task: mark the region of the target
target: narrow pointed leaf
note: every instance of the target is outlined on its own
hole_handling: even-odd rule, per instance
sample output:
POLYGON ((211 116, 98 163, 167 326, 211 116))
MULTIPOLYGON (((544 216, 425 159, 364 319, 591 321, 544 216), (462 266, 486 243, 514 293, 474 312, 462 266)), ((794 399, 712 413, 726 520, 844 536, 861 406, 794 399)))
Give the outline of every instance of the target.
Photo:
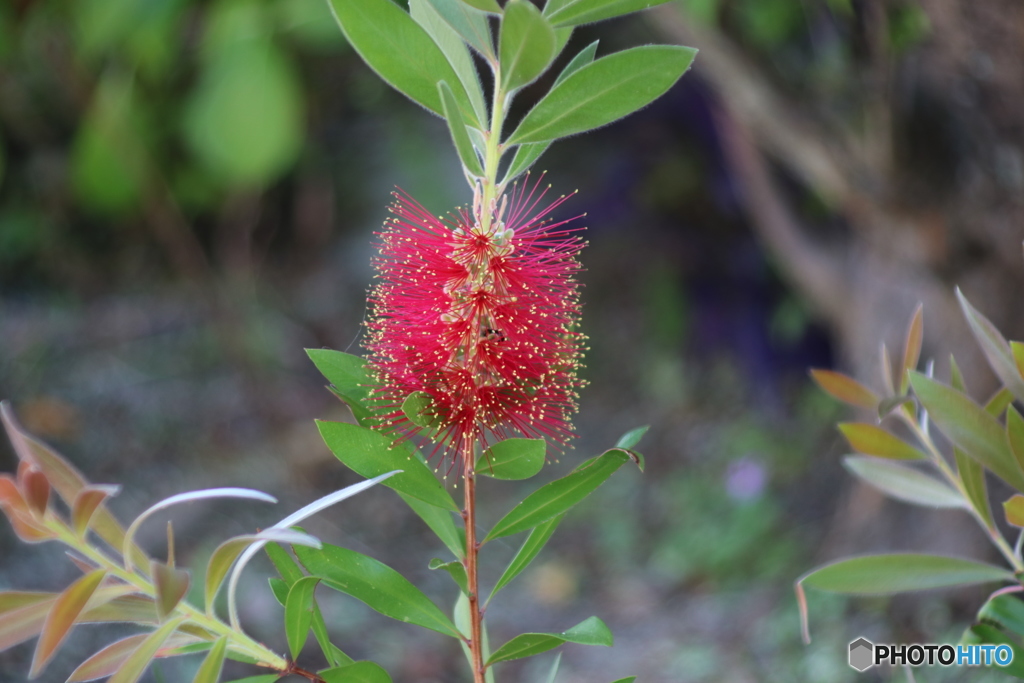
MULTIPOLYGON (((449 25, 428 0, 410 0, 409 5, 411 16, 429 35, 445 55, 466 91, 477 119, 482 122, 487 121, 488 117, 482 89, 476 67, 465 43, 455 30, 449 25)), ((500 7, 496 10, 500 12, 500 7)))
POLYGON ((954 448, 954 454, 957 465, 958 474, 968 495, 972 507, 981 517, 989 529, 994 527, 984 473, 982 466, 976 461, 968 456, 960 448, 954 448))
POLYGON ((91 521, 99 506, 103 504, 107 498, 117 495, 120 490, 120 486, 102 485, 90 485, 80 489, 73 502, 71 516, 73 527, 77 535, 81 537, 85 535, 91 521))
POLYGON ((1024 343, 1017 341, 1010 341, 1011 353, 1014 359, 1018 372, 1024 377, 1024 343))
POLYGON ((350 408, 360 425, 370 426, 372 418, 372 401, 370 397, 370 389, 372 382, 363 358, 334 350, 322 349, 306 349, 307 354, 317 368, 331 384, 335 392, 350 408))
POLYGON ((484 542, 530 529, 565 512, 582 500, 608 479, 619 467, 631 458, 624 450, 613 449, 590 461, 568 475, 542 487, 530 495, 498 522, 484 540, 484 542))
POLYGON ((106 571, 101 569, 81 577, 64 590, 54 602, 46 617, 33 657, 30 678, 34 678, 44 669, 74 625, 82 611, 106 575, 106 571))
POLYGON ((1018 597, 1007 594, 1003 594, 990 598, 979 610, 977 616, 978 620, 983 620, 1019 635, 1024 636, 1024 602, 1018 597))
POLYGON ((25 493, 26 501, 33 512, 41 518, 46 512, 49 501, 50 486, 44 474, 38 470, 33 469, 29 469, 22 478, 22 487, 25 493))
POLYGON ((637 676, 630 676, 615 680, 613 683, 633 683, 637 680, 637 676))
POLYGON ((923 338, 923 306, 920 302, 912 315, 905 338, 903 356, 900 367, 900 394, 906 394, 908 381, 907 371, 916 369, 920 356, 923 338))
POLYGON ((388 437, 370 429, 346 423, 317 421, 317 425, 325 442, 334 454, 347 466, 362 476, 373 477, 394 470, 403 470, 400 474, 391 477, 384 485, 435 506, 454 511, 458 509, 451 497, 428 466, 419 459, 407 442, 395 444, 388 437))
POLYGON ((485 58, 490 61, 495 57, 491 35, 491 30, 485 13, 460 0, 428 0, 440 16, 455 30, 457 34, 485 58))
POLYGON ((599 41, 595 40, 580 51, 573 58, 562 70, 552 86, 556 86, 584 66, 594 61, 599 43, 599 41))
POLYGON ((556 26, 570 26, 591 23, 642 10, 662 4, 669 0, 570 0, 559 4, 559 8, 549 14, 549 20, 556 26))
POLYGON ((126 637, 109 645, 90 657, 77 667, 68 679, 67 683, 77 683, 106 677, 115 673, 129 656, 145 641, 149 634, 142 633, 126 637))
POLYGON ((550 141, 524 144, 518 146, 512 160, 509 165, 501 184, 503 186, 514 180, 520 175, 529 169, 549 147, 551 143, 550 141))
POLYGON ((867 423, 840 423, 838 427, 854 450, 862 454, 896 460, 907 460, 924 459, 928 457, 922 452, 881 428, 867 423))
POLYGON ((1024 528, 1024 495, 1016 494, 1003 503, 1004 510, 1006 519, 1008 523, 1019 528, 1024 528))
POLYGON ((458 638, 460 633, 440 609, 415 586, 393 569, 374 559, 351 550, 325 544, 321 550, 297 547, 295 551, 300 561, 313 576, 320 577, 327 586, 361 600, 375 610, 389 617, 458 638))
POLYGON ((376 663, 368 661, 358 661, 353 663, 319 672, 325 683, 391 683, 392 679, 386 671, 376 663))
POLYGON ((135 519, 126 532, 123 543, 123 554, 126 559, 126 566, 130 569, 131 563, 127 562, 129 554, 129 548, 132 544, 135 533, 144 521, 157 512, 176 505, 205 500, 224 498, 235 498, 255 500, 271 503, 277 503, 276 498, 265 493, 251 489, 232 487, 217 488, 191 491, 170 496, 149 507, 135 519))
POLYGON ((313 601, 313 617, 311 625, 314 635, 329 665, 334 666, 341 666, 353 663, 354 660, 341 650, 331 643, 325 622, 321 612, 315 600, 313 601))
POLYGON ((1024 419, 1016 409, 1011 405, 1007 406, 1006 421, 1006 436, 1011 452, 1019 467, 1024 468, 1024 419))
POLYGON ((496 15, 501 13, 501 8, 495 0, 461 0, 470 6, 482 11, 496 15))
POLYGON ((958 287, 956 293, 960 305, 978 344, 982 349, 990 365, 997 376, 1007 388, 1011 390, 1018 400, 1024 401, 1024 378, 1015 361, 1011 347, 992 323, 969 303, 958 287))
POLYGON ((472 175, 476 177, 483 177, 484 173, 483 168, 471 141, 465 124, 451 90, 446 81, 441 81, 438 85, 443 107, 444 113, 454 145, 464 168, 472 175))
POLYGON ((630 449, 637 445, 650 428, 650 425, 643 425, 629 431, 622 436, 615 445, 618 448, 630 449))
POLYGON ((917 396, 944 435, 967 454, 989 469, 1019 491, 1024 492, 1024 474, 1011 453, 1003 429, 997 420, 967 396, 947 386, 916 372, 911 372, 911 384, 917 396))
POLYGON ((542 439, 509 438, 496 443, 486 450, 476 462, 475 467, 477 473, 497 479, 508 480, 522 480, 536 475, 542 470, 546 459, 546 442, 542 439))
POLYGON ((211 555, 207 564, 205 579, 205 594, 206 610, 208 614, 212 614, 217 593, 235 560, 247 547, 257 540, 254 534, 231 538, 221 543, 211 555))
POLYGON ((564 514, 553 518, 534 527, 521 547, 499 579, 491 593, 488 602, 504 587, 523 571, 536 557, 546 544, 564 517, 564 514))
POLYGON ((191 582, 190 573, 186 570, 176 568, 154 560, 149 565, 157 593, 156 600, 157 613, 161 621, 165 619, 174 612, 178 604, 187 592, 191 582))
POLYGON ((554 30, 536 7, 527 0, 510 0, 505 6, 499 34, 499 49, 503 90, 507 93, 522 87, 533 81, 546 70, 555 56, 556 39, 554 30))
MULTIPOLYGON (((157 622, 157 615, 155 601, 148 596, 129 594, 115 597, 107 602, 95 606, 89 605, 79 619, 79 623, 118 622, 130 622, 155 626, 157 622)), ((102 588, 97 590, 91 603, 95 601, 95 596, 101 593, 106 589, 102 588)))
POLYGON ((966 508, 968 504, 959 493, 938 479, 912 468, 896 463, 869 457, 847 456, 843 462, 849 470, 868 483, 891 497, 913 504, 937 508, 966 508))
MULTIPOLYGON (((44 473, 50 484, 67 504, 71 506, 78 492, 89 483, 78 470, 55 451, 31 436, 18 423, 8 402, 0 400, 0 416, 16 453, 20 461, 29 462, 44 473)), ((124 530, 110 512, 101 508, 97 513, 93 522, 94 529, 101 538, 115 548, 121 548, 124 530)), ((138 548, 133 546, 133 557, 139 562, 146 557, 138 548)))
POLYGON ((589 645, 611 646, 613 642, 612 634, 606 625, 596 617, 591 617, 561 634, 534 633, 520 634, 497 649, 487 661, 487 665, 536 655, 554 648, 566 642, 589 645))
POLYGON ((465 540, 464 533, 456 526, 452 514, 449 510, 440 508, 399 492, 399 495, 405 502, 429 527, 453 554, 457 558, 461 560, 465 557, 465 540))
POLYGON ((109 679, 108 683, 136 683, 157 655, 160 649, 170 637, 185 620, 183 616, 168 621, 155 631, 147 635, 140 645, 134 650, 115 674, 109 679))
POLYGON ((330 0, 331 9, 349 42, 371 68, 395 89, 439 116, 444 115, 436 85, 442 79, 450 84, 464 116, 471 125, 481 127, 464 88, 444 54, 427 33, 410 15, 389 0, 361 0, 355 3, 348 0, 330 0))
POLYGON ((880 399, 876 394, 862 384, 842 373, 819 369, 812 369, 810 373, 815 382, 826 392, 838 400, 853 406, 875 410, 879 404, 880 399))
POLYGON ((197 671, 192 683, 216 683, 220 680, 220 676, 223 668, 227 643, 227 636, 222 636, 215 643, 197 671))
POLYGON ((549 92, 524 118, 506 144, 519 144, 551 140, 579 133, 608 124, 645 106, 665 93, 682 75, 692 63, 696 51, 690 48, 675 46, 641 46, 609 55, 582 67, 549 92))
POLYGON ((271 542, 266 545, 264 549, 266 553, 271 560, 281 577, 289 587, 305 575, 302 570, 288 552, 278 543, 271 542))
POLYGON ((436 570, 441 569, 447 572, 452 578, 461 590, 468 595, 469 591, 468 586, 468 579, 465 568, 460 561, 445 562, 439 559, 435 558, 430 561, 429 566, 430 570, 436 570))
POLYGON ((545 683, 555 683, 558 670, 560 665, 561 657, 561 653, 556 655, 556 656, 548 673, 548 675, 545 683))
POLYGON ((337 504, 370 488, 399 472, 395 470, 349 486, 322 497, 286 517, 271 527, 257 534, 259 540, 248 547, 238 558, 231 573, 228 583, 228 601, 229 621, 235 630, 240 630, 236 599, 237 584, 241 574, 249 560, 268 542, 282 542, 290 544, 293 548, 306 547, 320 548, 321 544, 319 540, 309 535, 289 528, 333 505, 337 504))
POLYGON ((814 570, 800 579, 799 583, 816 589, 846 594, 877 595, 1000 581, 1015 581, 1012 572, 1000 567, 962 558, 921 554, 886 554, 851 558, 838 561, 814 570))
POLYGON ((19 599, 16 593, 3 593, 8 603, 8 608, 0 613, 0 652, 35 637, 41 632, 47 616, 58 596, 57 594, 30 594, 32 598, 19 599), (9 607, 13 603, 17 607, 9 607))
POLYGON ((311 626, 313 615, 313 606, 315 589, 319 582, 319 578, 309 576, 298 580, 291 587, 288 593, 285 606, 285 628, 287 640, 292 659, 297 659, 304 645, 311 626))
POLYGON ((881 345, 881 370, 883 385, 888 395, 892 395, 896 393, 892 373, 892 362, 886 345, 883 341, 881 345))

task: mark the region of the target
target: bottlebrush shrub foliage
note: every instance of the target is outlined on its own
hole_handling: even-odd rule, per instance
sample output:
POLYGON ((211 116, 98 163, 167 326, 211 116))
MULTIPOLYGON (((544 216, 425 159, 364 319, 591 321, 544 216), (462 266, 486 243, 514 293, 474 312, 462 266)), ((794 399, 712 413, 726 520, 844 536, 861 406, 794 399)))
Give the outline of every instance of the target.
POLYGON ((843 559, 811 571, 795 583, 804 622, 804 639, 809 642, 804 587, 847 594, 870 595, 985 583, 1007 584, 994 592, 978 611, 977 621, 963 633, 964 643, 1008 644, 1014 649, 1013 664, 1000 670, 1024 679, 1024 603, 1015 595, 1024 591, 1021 578, 1024 573, 1024 420, 1014 402, 1024 402, 1024 342, 1009 341, 957 290, 959 302, 973 335, 1002 385, 984 404, 970 397, 956 360, 951 356, 949 382, 938 381, 933 375, 934 362, 929 362, 924 373, 917 371, 922 340, 922 311, 920 305, 911 317, 901 358, 894 374, 887 349, 882 345, 882 394, 877 393, 844 374, 825 370, 812 370, 812 376, 827 393, 849 405, 870 411, 875 418, 868 422, 848 422, 837 425, 855 454, 844 457, 845 467, 873 487, 902 502, 934 508, 957 508, 972 516, 1004 558, 1004 567, 965 558, 922 554, 886 554, 843 559), (1002 510, 994 515, 986 482, 986 470, 1017 492, 1000 502, 1002 510), (1018 529, 1012 547, 996 520, 1000 513, 1010 527, 1018 529), (933 437, 933 424, 949 444, 949 452, 939 448, 933 437))
MULTIPOLYGON (((652 102, 688 70, 696 51, 680 46, 647 45, 597 57, 597 41, 582 49, 550 80, 550 89, 506 135, 506 115, 516 94, 549 71, 577 26, 643 9, 665 0, 548 0, 543 9, 525 0, 409 0, 409 12, 388 0, 330 0, 332 11, 351 45, 386 82, 446 121, 473 198, 468 206, 439 219, 402 192, 396 194, 392 217, 378 234, 377 283, 371 292, 367 359, 329 350, 308 351, 336 395, 350 407, 356 423, 318 422, 324 440, 341 462, 368 480, 318 500, 263 532, 228 539, 214 552, 205 571, 205 607, 184 601, 191 575, 175 565, 171 529, 164 561, 147 557, 132 540, 140 522, 170 505, 223 496, 273 501, 268 495, 246 489, 217 489, 181 494, 155 504, 124 530, 103 506, 116 488, 90 485, 68 462, 21 430, 6 406, 3 419, 21 463, 16 477, 0 476, 0 507, 25 542, 58 541, 70 546, 83 576, 60 594, 0 592, 0 650, 39 634, 30 676, 39 675, 75 623, 130 620, 149 629, 113 644, 82 663, 69 680, 137 681, 154 658, 207 652, 194 682, 216 683, 226 657, 252 663, 270 672, 243 680, 262 683, 294 674, 319 683, 390 682, 388 672, 373 662, 355 662, 333 643, 314 594, 318 586, 348 594, 387 616, 456 639, 463 646, 473 683, 494 683, 497 664, 546 652, 565 643, 611 646, 612 634, 596 616, 558 633, 524 633, 492 650, 483 617, 496 595, 525 569, 549 540, 565 515, 629 460, 643 468, 643 456, 634 449, 647 427, 631 430, 612 448, 535 490, 485 532, 478 528, 475 503, 479 477, 520 481, 537 475, 547 460, 547 446, 563 449, 572 436, 584 339, 578 328, 579 221, 552 222, 550 214, 566 197, 547 200, 540 181, 520 178, 556 139, 603 126, 652 102), (391 488, 422 519, 451 555, 429 563, 450 576, 458 598, 446 611, 397 572, 369 556, 326 544, 292 527, 302 519, 378 483, 391 488), (238 574, 263 547, 280 574, 270 585, 283 607, 288 657, 276 653, 244 634, 234 605, 238 574), (482 589, 477 557, 489 541, 525 533, 521 548, 487 592, 482 589), (320 670, 296 663, 311 630, 328 665, 320 670), (457 505, 439 475, 454 471, 464 500, 457 505), (213 600, 227 580, 227 619, 217 616, 213 600), (486 99, 477 63, 491 70, 486 99), (65 502, 52 505, 51 489, 65 502)), ((557 680, 557 658, 547 680, 557 680)))

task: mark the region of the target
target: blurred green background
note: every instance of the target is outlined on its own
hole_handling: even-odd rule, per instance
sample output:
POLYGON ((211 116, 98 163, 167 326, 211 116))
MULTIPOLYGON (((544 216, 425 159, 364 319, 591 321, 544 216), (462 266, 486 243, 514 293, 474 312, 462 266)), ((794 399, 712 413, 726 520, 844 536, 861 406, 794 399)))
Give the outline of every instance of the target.
MULTIPOLYGON (((1012 339, 1024 333, 1019 304, 1024 175, 1024 6, 1014 0, 685 0, 631 18, 577 29, 563 60, 596 38, 602 53, 651 41, 699 46, 696 67, 668 95, 628 120, 557 144, 540 163, 557 194, 579 189, 563 215, 587 214, 584 330, 591 337, 576 447, 541 476, 554 478, 636 425, 649 423, 646 475, 624 470, 565 522, 539 561, 487 614, 494 640, 525 630, 561 630, 595 613, 617 634, 612 651, 566 646, 559 681, 586 683, 635 674, 650 682, 890 680, 887 672, 856 676, 846 665, 846 643, 862 635, 879 642, 954 641, 984 595, 974 591, 862 601, 811 594, 812 645, 801 644, 792 581, 814 565, 848 553, 901 548, 986 557, 987 547, 956 513, 922 514, 853 485, 838 463, 843 449, 831 424, 849 415, 809 384, 807 366, 839 367, 875 384, 879 341, 897 342, 918 299, 925 302, 925 353, 943 359, 955 348, 977 396, 992 386, 954 308, 955 283, 1012 339)), ((316 346, 358 352, 373 237, 396 184, 439 214, 470 200, 443 123, 384 86, 346 44, 323 0, 10 0, 0 5, 0 398, 10 399, 24 424, 71 458, 94 481, 127 486, 113 506, 124 520, 165 495, 211 485, 250 485, 282 498, 277 511, 224 503, 176 512, 180 557, 198 567, 220 538, 269 525, 299 505, 354 480, 321 444, 311 420, 345 418, 302 349, 316 346)), ((426 563, 439 552, 391 492, 379 489, 326 514, 309 528, 323 538, 386 560, 435 596, 454 597, 426 563)), ((346 652, 382 662, 398 681, 459 681, 461 654, 449 642, 393 624, 351 600, 326 600, 331 629, 346 652)), ((75 573, 58 548, 21 546, 0 523, 0 589, 54 589, 75 573)), ((243 618, 257 636, 284 649, 279 610, 265 586, 266 563, 248 575, 243 618)), ((82 628, 46 676, 55 681, 120 631, 82 628)), ((524 487, 488 483, 485 525, 519 499, 524 487)), ((24 680, 32 648, 26 644, 0 655, 0 680, 24 680)), ((551 659, 507 665, 506 680, 538 681, 551 659)), ((993 673, 920 671, 918 681, 997 680, 993 673)), ((188 680, 195 663, 162 667, 150 680, 188 680)), ((484 575, 496 578, 514 543, 485 558, 484 575)), ((0 447, 0 471, 15 467, 7 445, 0 447)), ((159 553, 156 523, 143 542, 159 553)), ((525 91, 518 116, 544 86, 525 91)))

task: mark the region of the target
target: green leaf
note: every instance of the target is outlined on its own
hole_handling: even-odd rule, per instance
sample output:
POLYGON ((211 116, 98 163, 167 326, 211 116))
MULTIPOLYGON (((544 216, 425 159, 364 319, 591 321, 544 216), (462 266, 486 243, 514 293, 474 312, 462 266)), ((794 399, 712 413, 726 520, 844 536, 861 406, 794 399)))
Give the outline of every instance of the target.
POLYGON ((1024 495, 1016 494, 1009 499, 1004 501, 1003 505, 1006 518, 1008 523, 1019 528, 1024 528, 1024 495))
POLYGON ((459 560, 465 557, 465 541, 464 536, 456 526, 450 511, 425 503, 402 493, 398 494, 406 503, 428 526, 459 560))
POLYGON ((547 484, 531 494, 500 520, 486 537, 483 542, 524 531, 562 514, 581 501, 604 482, 631 457, 623 450, 613 449, 585 463, 567 476, 547 484))
POLYGON ((317 425, 325 442, 334 454, 347 466, 362 476, 370 478, 395 470, 404 470, 381 483, 390 488, 435 506, 454 511, 458 509, 451 497, 429 468, 415 454, 408 442, 395 444, 387 437, 370 429, 346 423, 317 421, 317 425))
POLYGON ((444 115, 436 84, 443 80, 450 84, 464 116, 472 126, 481 127, 463 85, 445 55, 424 29, 404 11, 389 0, 329 0, 333 13, 350 43, 373 70, 397 90, 436 114, 444 115))
POLYGON ((190 574, 187 570, 179 569, 154 560, 150 564, 150 572, 156 588, 156 606, 158 615, 161 621, 174 612, 178 604, 187 592, 191 583, 190 574))
POLYGON ((506 143, 510 145, 551 140, 579 133, 608 124, 645 106, 666 92, 690 66, 696 53, 695 49, 678 46, 641 46, 609 55, 582 67, 549 92, 525 117, 506 143))
POLYGON ((306 349, 307 354, 317 368, 331 384, 335 392, 349 407, 360 425, 369 426, 372 419, 370 388, 373 383, 364 360, 360 357, 333 350, 321 349, 306 349))
POLYGON ((515 637, 496 650, 487 661, 488 666, 498 662, 524 658, 545 652, 567 642, 589 645, 611 646, 613 642, 612 634, 606 625, 596 617, 591 617, 561 634, 535 633, 526 633, 515 637))
POLYGON ((939 428, 955 445, 1019 491, 1024 492, 1024 474, 1011 453, 1003 430, 998 421, 967 396, 912 370, 911 383, 917 396, 939 428))
POLYGON ((1018 371, 1024 377, 1024 343, 1017 341, 1010 341, 1011 352, 1013 357, 1018 371))
POLYGON ((313 617, 311 626, 315 637, 328 663, 332 666, 342 666, 353 663, 354 660, 336 646, 331 643, 325 622, 321 612, 314 598, 313 605, 313 617))
POLYGON ((216 683, 219 681, 223 666, 228 639, 227 636, 222 636, 216 641, 208 654, 200 666, 193 680, 193 683, 216 683))
POLYGON ((977 615, 979 621, 984 620, 994 624, 1005 630, 1024 636, 1024 601, 1014 596, 1006 594, 1002 594, 991 598, 981 607, 977 615))
POLYGON ((193 154, 222 181, 238 187, 260 188, 272 182, 292 165, 302 148, 305 122, 304 105, 305 99, 300 80, 289 56, 269 40, 251 40, 238 43, 217 52, 215 57, 203 70, 197 86, 192 89, 185 105, 184 120, 185 137, 193 154))
POLYGON ((459 561, 445 562, 442 560, 435 558, 430 561, 429 566, 431 570, 443 569, 448 573, 463 592, 469 595, 468 580, 464 565, 459 561))
POLYGON ((106 575, 106 570, 98 569, 79 578, 60 594, 52 604, 46 616, 33 657, 30 674, 30 678, 35 678, 45 667, 56 652, 78 619, 83 610, 106 575))
POLYGON ((554 26, 570 26, 591 23, 646 9, 668 2, 668 0, 569 0, 559 3, 557 8, 545 13, 554 26))
POLYGON ((503 186, 510 182, 529 169, 550 146, 552 142, 530 143, 519 145, 509 165, 501 184, 503 186))
POLYGON ((295 551, 300 561, 312 575, 321 577, 325 585, 359 599, 375 610, 389 617, 458 638, 459 634, 454 625, 422 592, 396 571, 374 559, 351 550, 325 544, 321 550, 296 546, 295 551))
MULTIPOLYGON (((444 114, 457 152, 462 163, 467 172, 476 177, 483 177, 484 173, 482 166, 471 141, 466 127, 450 88, 446 82, 442 81, 438 85, 444 110, 444 114)), ((421 394, 425 392, 414 392, 421 394)))
POLYGON ((998 419, 1006 410, 1014 400, 1014 396, 1007 388, 1003 387, 994 394, 984 406, 986 412, 998 419))
POLYGON ((532 477, 541 471, 546 460, 546 442, 542 439, 509 438, 496 443, 482 453, 475 465, 475 471, 479 474, 502 480, 520 480, 532 477))
POLYGON ((1019 467, 1024 471, 1024 419, 1016 409, 1012 405, 1008 405, 1006 419, 1006 435, 1010 450, 1019 467))
POLYGON ((1011 347, 992 323, 972 306, 957 287, 956 294, 962 309, 976 340, 981 347, 993 370, 1005 386, 1010 389, 1018 400, 1024 401, 1024 378, 1017 366, 1011 347))
POLYGON ((821 590, 846 594, 875 595, 1001 581, 1014 581, 1014 575, 1007 569, 962 558, 921 554, 885 554, 844 559, 814 570, 799 580, 803 585, 821 590))
POLYGON ((960 449, 954 447, 954 454, 960 479, 963 484, 973 508, 981 517, 989 529, 994 527, 983 468, 978 462, 968 456, 960 449))
POLYGON ((391 683, 392 679, 386 671, 374 662, 366 661, 361 661, 319 672, 326 683, 391 683))
POLYGON ((501 13, 501 8, 495 0, 461 0, 470 6, 482 11, 497 15, 501 13))
POLYGON ((546 544, 564 517, 563 514, 538 525, 533 529, 521 547, 499 579, 488 598, 488 603, 497 594, 500 589, 507 585, 527 567, 536 557, 546 544))
POLYGON ((158 629, 147 636, 138 647, 125 661, 119 670, 109 679, 108 683, 136 683, 148 667, 168 638, 187 620, 182 616, 166 622, 158 629))
POLYGON ((555 683, 558 670, 560 666, 561 657, 561 653, 556 655, 556 656, 549 671, 547 676, 546 683, 555 683))
POLYGON ((635 683, 637 676, 633 675, 635 676, 630 676, 618 679, 612 683, 635 683))
POLYGON ((286 604, 289 587, 289 584, 277 577, 268 577, 268 583, 275 598, 282 607, 286 604))
POLYGON ((643 425, 629 431, 622 436, 615 445, 616 448, 631 449, 639 442, 649 429, 651 425, 643 425))
POLYGON ((428 0, 440 16, 472 47, 489 61, 493 61, 495 55, 491 37, 491 30, 485 13, 474 8, 461 0, 428 0))
POLYGON ((879 427, 865 423, 839 423, 838 427, 854 450, 862 454, 897 460, 908 460, 923 459, 927 457, 924 453, 879 427))
POLYGON ((269 542, 263 548, 288 588, 305 575, 289 553, 279 544, 275 542, 269 542))
POLYGON ((421 391, 414 391, 407 396, 403 402, 402 406, 402 410, 407 419, 414 424, 420 427, 429 428, 435 424, 436 418, 432 413, 433 400, 428 393, 421 391))
POLYGON ((466 44, 458 34, 444 19, 431 4, 429 0, 409 0, 410 13, 414 20, 422 26, 443 52, 466 91, 477 119, 482 122, 488 119, 487 111, 477 70, 466 44))
POLYGON ((968 644, 1006 645, 1010 647, 1013 653, 1010 663, 1006 666, 991 666, 990 668, 998 671, 1002 674, 1012 676, 1019 679, 1024 677, 1024 652, 1017 641, 995 626, 987 623, 979 623, 971 626, 961 639, 961 643, 968 644))
POLYGON ((205 593, 206 611, 208 615, 212 615, 216 596, 223 581, 232 565, 241 553, 250 545, 259 539, 254 535, 244 535, 229 539, 220 544, 211 555, 207 565, 204 585, 205 593))
POLYGON ((958 492, 938 479, 912 468, 892 462, 869 457, 847 456, 843 462, 849 470, 879 490, 894 498, 913 504, 937 508, 967 508, 967 503, 958 492))
POLYGON ((819 369, 812 369, 810 373, 815 382, 826 392, 838 400, 853 406, 866 408, 873 411, 878 407, 880 399, 876 394, 862 384, 842 373, 819 369))
POLYGON ((291 586, 286 599, 285 610, 285 632, 292 660, 297 659, 304 645, 311 626, 315 588, 320 580, 316 577, 311 576, 300 579, 291 586))
POLYGON ((499 34, 499 48, 502 83, 502 90, 507 94, 532 82, 546 70, 555 56, 556 39, 554 30, 532 3, 527 0, 509 0, 505 7, 499 34))

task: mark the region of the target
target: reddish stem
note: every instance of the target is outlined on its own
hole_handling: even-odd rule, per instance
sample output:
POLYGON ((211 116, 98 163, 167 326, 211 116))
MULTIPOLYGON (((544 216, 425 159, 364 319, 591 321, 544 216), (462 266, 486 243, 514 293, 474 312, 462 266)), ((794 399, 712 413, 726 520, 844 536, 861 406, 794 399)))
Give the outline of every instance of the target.
POLYGON ((479 597, 477 556, 479 548, 476 538, 475 507, 475 476, 472 445, 468 445, 464 450, 463 457, 465 488, 465 505, 463 513, 466 535, 466 557, 464 561, 468 580, 470 621, 471 626, 470 641, 471 661, 474 683, 485 683, 485 668, 483 663, 482 630, 482 616, 479 597))

